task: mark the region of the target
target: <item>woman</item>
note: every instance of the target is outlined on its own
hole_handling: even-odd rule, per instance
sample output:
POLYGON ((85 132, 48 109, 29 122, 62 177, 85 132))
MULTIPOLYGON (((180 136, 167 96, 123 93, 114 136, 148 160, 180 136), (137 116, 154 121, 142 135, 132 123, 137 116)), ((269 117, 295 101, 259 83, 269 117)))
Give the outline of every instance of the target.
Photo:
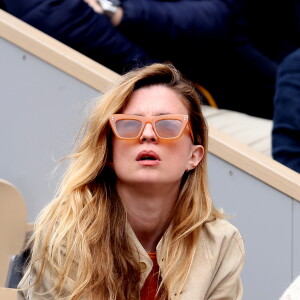
POLYGON ((127 73, 98 103, 91 114, 82 142, 71 158, 71 164, 63 180, 57 197, 42 213, 37 223, 34 235, 31 260, 27 271, 20 285, 23 289, 19 294, 19 299, 109 299, 123 300, 134 299, 178 299, 182 300, 219 299, 242 299, 242 288, 239 276, 244 260, 244 251, 242 239, 237 229, 221 218, 222 214, 213 207, 208 192, 206 177, 207 126, 201 111, 198 95, 190 84, 181 78, 180 74, 171 66, 157 64, 127 73))

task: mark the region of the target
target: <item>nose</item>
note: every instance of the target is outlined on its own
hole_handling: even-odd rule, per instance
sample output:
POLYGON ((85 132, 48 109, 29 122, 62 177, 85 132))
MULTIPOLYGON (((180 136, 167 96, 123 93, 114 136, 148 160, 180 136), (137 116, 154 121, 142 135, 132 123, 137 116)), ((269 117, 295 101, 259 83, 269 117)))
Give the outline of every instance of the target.
POLYGON ((156 135, 151 123, 147 123, 144 128, 140 137, 140 142, 150 141, 151 142, 156 143, 158 142, 158 138, 157 135, 156 135))

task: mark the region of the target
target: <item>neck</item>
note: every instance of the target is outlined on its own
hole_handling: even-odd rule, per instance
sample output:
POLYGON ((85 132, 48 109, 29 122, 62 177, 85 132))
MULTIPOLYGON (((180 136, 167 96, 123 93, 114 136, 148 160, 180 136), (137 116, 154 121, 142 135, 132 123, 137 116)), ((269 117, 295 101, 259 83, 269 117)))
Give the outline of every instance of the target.
POLYGON ((140 186, 137 188, 121 182, 117 182, 117 189, 127 213, 128 221, 137 237, 142 245, 148 253, 152 252, 156 252, 156 247, 158 243, 168 226, 170 221, 174 206, 178 196, 179 186, 175 187, 170 185, 169 187, 165 185, 158 188, 146 186, 140 186))

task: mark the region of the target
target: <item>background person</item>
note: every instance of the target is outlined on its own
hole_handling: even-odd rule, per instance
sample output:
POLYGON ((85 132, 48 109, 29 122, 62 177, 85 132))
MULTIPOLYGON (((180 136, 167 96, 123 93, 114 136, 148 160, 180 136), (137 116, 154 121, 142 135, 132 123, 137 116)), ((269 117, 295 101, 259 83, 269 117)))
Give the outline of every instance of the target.
POLYGON ((274 99, 274 115, 272 135, 272 154, 274 159, 287 166, 295 171, 300 173, 300 48, 286 57, 280 65, 278 71, 276 85, 276 93, 274 99))
POLYGON ((28 270, 20 284, 19 299, 39 300, 41 294, 50 299, 119 299, 178 299, 182 300, 219 299, 242 299, 242 289, 240 274, 244 261, 243 241, 237 229, 223 219, 223 215, 213 207, 208 191, 206 165, 207 143, 207 126, 201 111, 199 98, 191 84, 185 81, 173 67, 159 64, 154 65, 133 71, 122 77, 118 83, 98 101, 90 117, 81 143, 75 153, 70 156, 71 164, 62 182, 57 198, 48 205, 39 217, 33 237, 32 255, 28 270))
POLYGON ((106 16, 97 14, 82 0, 66 0, 62 1, 50 0, 0 0, 4 9, 8 12, 29 24, 40 30, 98 62, 119 73, 122 73, 138 64, 143 65, 159 61, 151 56, 143 49, 129 40, 114 27, 106 16))
POLYGON ((0 0, 7 11, 35 27, 115 71, 122 74, 137 66, 147 65, 156 62, 170 61, 187 77, 205 87, 212 95, 219 107, 243 112, 253 115, 272 119, 276 63, 258 51, 247 37, 239 21, 241 12, 239 0, 182 0, 176 1, 154 0, 121 0, 121 8, 124 13, 118 23, 111 22, 111 13, 105 14, 93 3, 92 8, 82 0, 66 0, 62 1, 50 0, 0 0))
POLYGON ((116 28, 132 41, 146 49, 152 56, 157 58, 161 61, 170 61, 190 79, 199 83, 209 90, 219 107, 247 113, 255 116, 272 119, 273 113, 273 101, 275 85, 275 79, 277 63, 258 50, 246 34, 247 26, 244 14, 243 1, 235 0, 213 1, 199 0, 191 1, 184 0, 178 1, 150 0, 123 0, 114 14, 102 12, 100 3, 107 0, 85 0, 95 11, 101 14, 106 14, 116 28))

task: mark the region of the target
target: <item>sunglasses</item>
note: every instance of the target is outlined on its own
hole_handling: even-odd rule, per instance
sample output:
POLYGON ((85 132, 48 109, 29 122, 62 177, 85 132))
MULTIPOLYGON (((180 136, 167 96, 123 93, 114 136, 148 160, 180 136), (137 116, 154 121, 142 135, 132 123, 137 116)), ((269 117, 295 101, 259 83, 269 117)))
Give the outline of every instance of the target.
POLYGON ((110 117, 110 124, 114 133, 117 138, 127 140, 136 139, 140 137, 147 123, 150 123, 155 133, 159 139, 170 140, 179 139, 181 136, 187 125, 189 130, 193 143, 194 139, 190 124, 189 123, 189 116, 181 114, 172 114, 155 116, 147 117, 134 115, 120 114, 115 114, 110 117))

